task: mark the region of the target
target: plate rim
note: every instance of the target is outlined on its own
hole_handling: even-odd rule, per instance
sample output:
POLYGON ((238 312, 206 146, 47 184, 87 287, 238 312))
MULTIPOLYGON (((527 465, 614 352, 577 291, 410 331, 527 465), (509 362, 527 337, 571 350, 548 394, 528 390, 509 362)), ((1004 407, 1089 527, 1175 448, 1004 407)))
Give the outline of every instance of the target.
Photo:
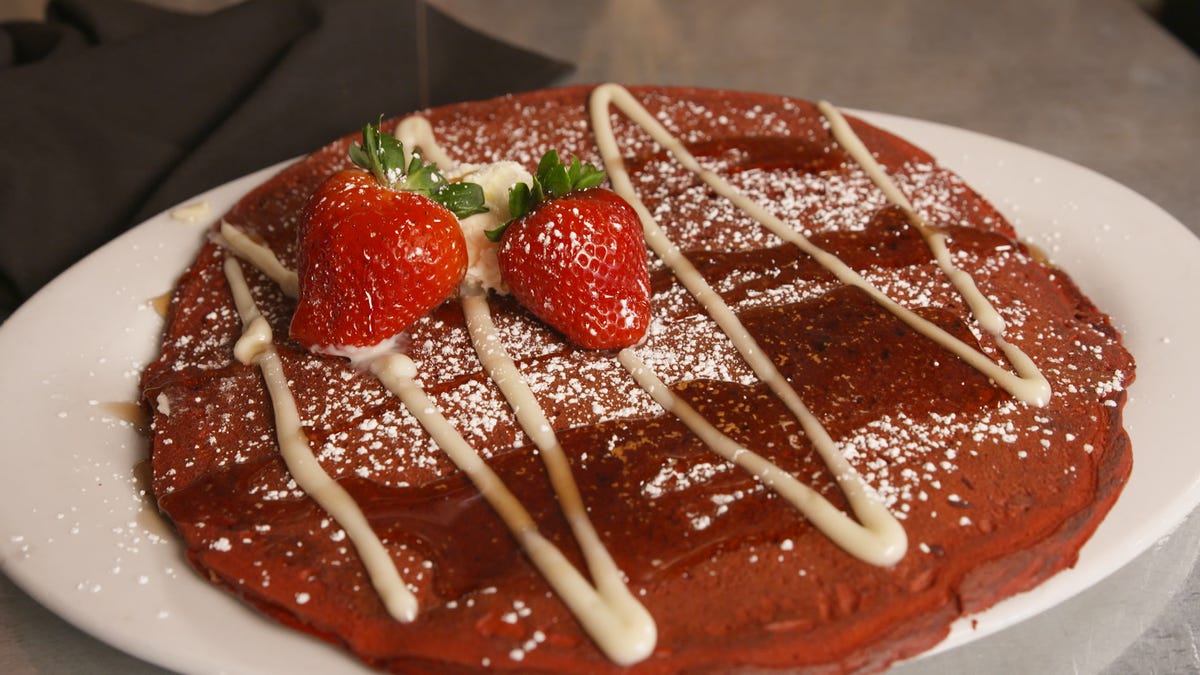
MULTIPOLYGON (((1099 563, 1065 570, 1029 592, 1010 598, 995 607, 1009 606, 1009 619, 980 622, 997 608, 959 619, 948 637, 924 656, 961 646, 1061 604, 1124 566, 1178 526, 1200 503, 1200 474, 1193 477, 1191 488, 1174 496, 1157 513, 1167 514, 1136 535, 1133 545, 1114 553, 1108 550, 1099 563), (1049 584, 1059 585, 1063 595, 1031 612, 1019 606, 1030 602, 1026 597, 1049 584)), ((962 175, 955 157, 934 151, 926 135, 956 136, 1002 149, 1003 154, 1026 158, 1084 177, 1085 182, 1093 182, 1153 213, 1156 219, 1174 229, 1172 236, 1187 235, 1192 249, 1189 254, 1200 260, 1200 240, 1174 216, 1130 188, 1094 170, 1043 151, 983 133, 942 123, 882 112, 845 109, 850 113, 897 135, 932 153, 939 163, 962 175)), ((0 510, 0 548, 0 569, 19 587, 48 609, 79 629, 134 656, 168 668, 203 666, 214 670, 229 667, 216 662, 205 664, 178 661, 177 652, 145 644, 143 640, 123 634, 120 624, 102 621, 78 611, 62 599, 65 594, 48 586, 7 551, 11 550, 11 522, 0 510)), ((174 225, 173 207, 151 217, 101 247, 60 274, 0 324, 0 345, 6 344, 16 327, 33 320, 42 307, 64 289, 87 280, 98 263, 129 249, 130 244, 151 229, 174 225)), ((231 204, 295 159, 288 159, 213 188, 181 203, 186 204, 204 201, 231 204)), ((193 229, 196 235, 191 257, 199 246, 205 229, 228 209, 215 207, 212 217, 193 229)), ((1007 210, 970 176, 963 179, 1009 217, 1007 210)), ((1095 533, 1080 552, 1081 559, 1093 560, 1095 533)), ((287 633, 307 642, 314 639, 286 628, 287 633)), ((174 285, 175 278, 161 280, 165 291, 174 285)), ((1027 234, 1020 223, 1013 222, 1022 238, 1027 234)), ((1098 535, 1110 519, 1111 511, 1097 529, 1098 535)), ((1128 481, 1134 482, 1138 466, 1135 440, 1135 473, 1128 481)), ((352 657, 345 657, 347 664, 356 663, 352 657)), ((0 364, 9 357, 0 354, 0 364)), ((183 574, 194 574, 189 567, 183 574)))

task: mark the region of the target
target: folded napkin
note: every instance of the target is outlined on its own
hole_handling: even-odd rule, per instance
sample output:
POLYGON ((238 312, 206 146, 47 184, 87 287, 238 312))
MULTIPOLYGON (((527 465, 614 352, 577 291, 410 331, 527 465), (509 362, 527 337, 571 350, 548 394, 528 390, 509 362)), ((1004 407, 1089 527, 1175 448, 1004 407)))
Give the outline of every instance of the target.
POLYGON ((127 0, 53 0, 45 22, 0 23, 0 185, 0 320, 58 273, 125 229, 198 193, 275 162, 307 152, 374 119, 425 107, 553 85, 571 70, 569 65, 505 44, 459 24, 416 0, 254 0, 208 15, 177 14, 127 0))

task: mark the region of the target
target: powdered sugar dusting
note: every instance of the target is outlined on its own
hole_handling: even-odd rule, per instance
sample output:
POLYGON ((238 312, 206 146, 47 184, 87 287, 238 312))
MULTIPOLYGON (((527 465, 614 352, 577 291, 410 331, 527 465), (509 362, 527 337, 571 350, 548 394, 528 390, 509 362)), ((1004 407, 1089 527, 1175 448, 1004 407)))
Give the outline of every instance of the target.
MULTIPOLYGON (((992 526, 977 495, 996 495, 999 477, 963 471, 986 458, 1069 487, 1088 480, 1097 455, 1096 421, 1119 404, 1131 377, 1118 340, 1100 314, 1062 317, 1058 308, 1025 298, 1057 291, 1059 280, 1015 240, 1006 222, 957 178, 918 153, 915 157, 879 156, 899 186, 930 225, 948 235, 954 264, 969 271, 1007 324, 1006 339, 1030 350, 1055 388, 1055 399, 1042 411, 997 395, 959 406, 913 408, 905 402, 854 417, 855 401, 813 401, 814 408, 827 417, 840 452, 898 518, 940 528, 986 533, 992 526)), ((840 154, 807 104, 677 100, 657 93, 643 97, 655 116, 695 149, 704 167, 721 175, 799 232, 844 254, 867 280, 908 309, 935 316, 974 340, 985 353, 1002 362, 996 342, 976 325, 928 252, 894 264, 889 257, 912 237, 868 177, 840 154), (777 159, 754 146, 755 138, 783 136, 803 162, 777 159)), ((171 377, 155 392, 160 424, 191 424, 188 435, 158 437, 156 452, 175 458, 154 477, 159 495, 185 490, 196 480, 237 467, 260 467, 245 487, 264 509, 283 508, 306 495, 270 460, 276 452, 267 397, 253 396, 255 375, 239 367, 231 357, 238 320, 211 265, 219 253, 208 250, 198 262, 186 303, 177 298, 174 321, 205 328, 169 334, 162 347, 171 377)), ((658 221, 739 314, 785 307, 802 315, 843 286, 677 166, 647 135, 614 112, 613 120, 638 191, 658 221)), ((417 422, 377 381, 342 360, 304 354, 279 337, 285 368, 320 465, 334 478, 391 488, 434 484, 456 471, 417 422)), ((609 353, 578 351, 508 299, 491 298, 499 338, 515 358, 556 431, 658 417, 663 413, 609 353)), ((481 370, 455 301, 417 322, 405 338, 405 350, 438 409, 487 461, 533 451, 506 401, 481 370)), ((670 386, 709 382, 751 390, 759 383, 721 331, 655 260, 651 328, 634 352, 670 386)), ((430 114, 435 133, 453 157, 464 162, 515 160, 531 168, 548 148, 596 162, 597 156, 583 111, 543 115, 549 103, 513 97, 496 103, 486 123, 465 122, 455 114, 430 114)), ((761 486, 728 488, 733 466, 713 456, 664 454, 633 492, 643 505, 668 504, 681 495, 700 494, 674 525, 682 536, 720 536, 745 506, 773 500, 761 486)), ((546 601, 529 595, 495 619, 517 630, 502 632, 507 662, 527 664, 555 642, 554 630, 535 620, 546 601)), ((215 557, 266 545, 275 535, 270 519, 233 532, 211 521, 188 525, 185 534, 215 557)), ((792 424, 784 445, 757 449, 791 460, 798 475, 829 495, 837 488, 810 455, 809 443, 792 424)), ((246 580, 284 603, 314 613, 326 601, 315 585, 272 578, 264 569, 260 578, 246 580)), ((416 593, 435 598, 433 555, 392 540, 388 545, 416 593)), ((806 576, 806 547, 795 531, 782 543, 748 552, 756 565, 786 565, 789 577, 806 576)), ((266 278, 250 273, 251 288, 277 335, 286 337, 291 305, 266 278)), ((311 526, 308 540, 291 543, 293 556, 313 541, 332 544, 329 566, 353 565, 343 530, 328 521, 311 526)), ((290 211, 251 229, 294 263, 295 249, 286 236, 297 217, 290 211)), ((620 443, 599 443, 574 460, 581 470, 625 452, 620 443)), ((941 556, 937 534, 930 534, 914 549, 925 557, 941 556)), ((473 612, 470 593, 449 601, 443 611, 473 612)), ((1022 495, 1010 494, 1004 507, 1019 512, 1022 495)))

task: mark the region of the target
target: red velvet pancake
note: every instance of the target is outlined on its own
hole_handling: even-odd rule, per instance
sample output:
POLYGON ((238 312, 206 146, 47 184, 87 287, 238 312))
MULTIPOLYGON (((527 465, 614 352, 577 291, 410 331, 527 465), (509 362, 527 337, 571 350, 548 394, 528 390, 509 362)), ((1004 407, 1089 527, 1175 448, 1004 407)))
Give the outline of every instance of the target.
MULTIPOLYGON (((294 303, 260 272, 246 266, 252 293, 270 324, 309 439, 322 465, 358 502, 421 603, 415 622, 391 618, 341 527, 291 479, 278 451, 271 405, 259 370, 232 357, 242 327, 222 269, 223 249, 209 241, 182 277, 169 310, 161 355, 143 374, 144 404, 153 411, 153 489, 161 509, 174 523, 197 570, 272 618, 336 644, 383 671, 446 673, 487 668, 525 672, 712 672, 780 668, 818 672, 871 671, 926 650, 942 639, 955 619, 1028 589, 1068 566, 1120 493, 1133 461, 1120 416, 1135 365, 1110 322, 1063 272, 1032 254, 993 206, 918 147, 856 119, 852 127, 930 225, 946 234, 955 263, 970 274, 1009 324, 1005 338, 1025 351, 1047 377, 1054 393, 1046 406, 1025 405, 712 192, 629 120, 614 111, 617 136, 638 193, 662 226, 738 316, 907 532, 909 550, 895 566, 878 567, 849 556, 773 491, 719 457, 643 392, 611 353, 576 349, 506 296, 489 298, 502 339, 533 387, 564 447, 595 527, 659 629, 652 655, 626 669, 609 662, 516 544, 505 525, 393 394, 345 359, 310 354, 286 338, 294 303)), ((775 96, 675 88, 633 88, 634 95, 704 163, 911 310, 1005 363, 939 268, 923 238, 835 141, 812 103, 775 96)), ((675 276, 651 255, 654 318, 640 355, 674 391, 735 440, 767 457, 844 509, 846 500, 791 414, 758 380, 675 276)), ((406 350, 436 405, 531 511, 542 531, 580 570, 584 568, 541 461, 470 345, 459 301, 451 299, 409 330, 406 350)), ((571 87, 426 110, 438 141, 458 162, 516 160, 532 170, 549 148, 600 164, 584 89, 571 87)), ((298 218, 309 195, 329 175, 344 166, 349 136, 293 164, 243 198, 224 219, 265 243, 294 268, 298 218)))

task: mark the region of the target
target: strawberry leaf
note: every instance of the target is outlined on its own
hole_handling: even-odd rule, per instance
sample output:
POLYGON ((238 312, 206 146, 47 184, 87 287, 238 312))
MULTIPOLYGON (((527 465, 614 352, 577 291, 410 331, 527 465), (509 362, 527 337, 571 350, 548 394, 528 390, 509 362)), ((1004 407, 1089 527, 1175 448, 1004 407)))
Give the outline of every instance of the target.
POLYGON ((436 164, 424 164, 421 155, 413 152, 412 158, 407 170, 395 186, 399 189, 415 192, 427 196, 434 197, 447 183, 445 179, 437 169, 436 164))
POLYGON ((434 199, 450 210, 460 219, 489 211, 484 203, 484 193, 481 185, 471 182, 460 182, 458 183, 446 183, 434 194, 434 199))
POLYGON ((509 207, 510 215, 515 218, 527 213, 531 208, 531 204, 534 200, 534 196, 531 191, 530 186, 522 182, 518 182, 510 189, 509 198, 509 207))
POLYGON ((348 154, 351 160, 355 165, 370 171, 370 159, 368 154, 362 145, 355 143, 349 147, 348 154))
POLYGON ((482 187, 473 183, 449 183, 433 163, 425 164, 420 152, 413 152, 407 158, 402 142, 392 135, 380 131, 381 117, 378 123, 365 125, 362 131, 362 142, 351 145, 348 152, 351 162, 372 173, 380 184, 392 190, 414 192, 426 196, 443 205, 461 219, 487 210, 482 187))
POLYGON ((555 166, 560 166, 561 164, 556 150, 553 149, 546 152, 541 159, 535 174, 535 177, 544 183, 547 175, 555 166))
MULTIPOLYGON (((502 239, 504 233, 508 226, 508 222, 496 228, 489 230, 485 230, 485 235, 490 242, 499 243, 502 239)), ((513 221, 509 221, 510 224, 513 221)))
MULTIPOLYGON (((513 220, 523 217, 543 202, 564 196, 572 192, 599 186, 606 178, 605 172, 589 163, 583 163, 577 156, 573 156, 569 165, 560 161, 557 151, 549 150, 542 157, 533 178, 532 187, 520 182, 509 190, 509 211, 513 220)), ((495 234, 493 241, 498 241, 503 232, 504 226, 488 233, 490 238, 495 234)))
POLYGON ((352 145, 349 151, 350 158, 357 165, 373 174, 380 183, 391 187, 404 176, 405 156, 402 144, 392 135, 380 133, 379 124, 367 124, 362 131, 362 143, 352 145))
POLYGON ((578 173, 572 176, 571 180, 575 190, 580 190, 587 189, 598 186, 605 180, 606 176, 605 172, 589 165, 582 165, 578 173))
POLYGON ((559 164, 550 168, 541 178, 542 187, 548 198, 555 198, 563 196, 571 190, 571 181, 566 167, 559 164))
MULTIPOLYGON (((505 223, 496 228, 485 231, 486 237, 491 241, 496 243, 500 242, 507 227, 516 219, 527 213, 535 199, 534 193, 530 186, 523 182, 518 182, 509 190, 509 201, 508 205, 511 218, 505 223)), ((535 177, 534 188, 541 188, 535 177)))

